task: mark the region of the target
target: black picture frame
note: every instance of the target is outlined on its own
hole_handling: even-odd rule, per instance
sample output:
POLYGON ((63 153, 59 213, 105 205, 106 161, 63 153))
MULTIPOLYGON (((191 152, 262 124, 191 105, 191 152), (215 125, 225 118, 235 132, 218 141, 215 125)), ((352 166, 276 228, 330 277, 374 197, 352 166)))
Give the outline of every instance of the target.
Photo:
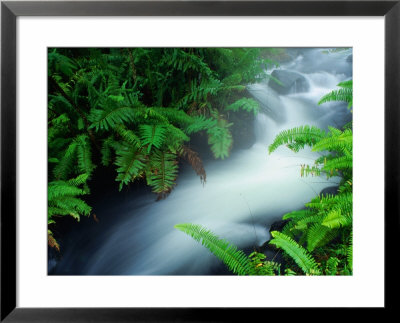
MULTIPOLYGON (((257 1, 88 1, 77 2, 38 1, 5 1, 1 3, 1 317, 1 321, 10 322, 119 322, 214 321, 235 321, 239 319, 239 313, 248 318, 239 320, 246 321, 252 317, 265 319, 276 311, 289 313, 288 309, 254 308, 250 309, 238 308, 112 308, 16 308, 17 293, 16 286, 16 136, 16 20, 18 16, 384 16, 385 22, 385 211, 385 308, 377 309, 378 315, 382 315, 381 311, 395 309, 396 299, 393 293, 398 285, 398 274, 395 266, 391 262, 398 254, 396 239, 399 235, 399 183, 400 177, 399 158, 399 150, 400 66, 400 1, 272 1, 261 0, 257 1)), ((371 266, 373 266, 373 255, 371 255, 371 266)))

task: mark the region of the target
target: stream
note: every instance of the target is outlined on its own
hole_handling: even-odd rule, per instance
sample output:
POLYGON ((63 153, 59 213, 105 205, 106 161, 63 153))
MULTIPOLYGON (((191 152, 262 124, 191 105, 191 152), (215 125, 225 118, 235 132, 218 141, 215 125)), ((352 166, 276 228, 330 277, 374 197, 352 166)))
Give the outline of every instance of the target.
POLYGON ((320 155, 307 148, 295 154, 284 146, 268 155, 268 147, 280 131, 303 125, 314 125, 327 130, 328 126, 341 127, 352 119, 346 104, 335 102, 317 105, 320 98, 335 88, 338 83, 352 77, 352 65, 348 51, 343 53, 323 53, 322 48, 289 49, 293 58, 276 69, 287 72, 290 77, 297 74, 298 78, 286 93, 279 92, 270 80, 248 86, 248 91, 260 104, 261 110, 254 120, 255 141, 251 148, 233 151, 229 158, 222 160, 204 160, 204 167, 207 173, 207 180, 204 186, 189 165, 181 165, 176 187, 166 199, 157 202, 149 189, 135 186, 120 193, 113 187, 108 190, 106 180, 97 196, 93 188, 93 200, 88 203, 94 207, 98 223, 91 218, 83 219, 61 238, 62 255, 49 255, 49 274, 56 275, 223 275, 230 274, 208 250, 180 231, 174 229, 174 225, 180 223, 193 223, 202 225, 244 250, 250 251, 269 240, 269 229, 272 223, 280 219, 287 212, 303 208, 306 203, 324 189, 338 184, 339 178, 311 177, 300 177, 300 165, 313 163, 320 155))

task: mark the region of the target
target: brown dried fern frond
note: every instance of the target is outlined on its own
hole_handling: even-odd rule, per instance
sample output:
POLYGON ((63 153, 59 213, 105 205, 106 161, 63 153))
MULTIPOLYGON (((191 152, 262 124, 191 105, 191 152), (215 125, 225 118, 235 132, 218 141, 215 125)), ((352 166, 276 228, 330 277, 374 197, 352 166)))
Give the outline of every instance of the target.
POLYGON ((48 233, 48 245, 53 248, 55 248, 59 253, 60 251, 60 247, 58 243, 51 233, 48 233))
POLYGON ((198 155, 198 153, 186 146, 182 146, 182 153, 181 155, 185 158, 195 171, 196 173, 200 178, 201 183, 204 185, 206 182, 206 173, 201 159, 198 155))

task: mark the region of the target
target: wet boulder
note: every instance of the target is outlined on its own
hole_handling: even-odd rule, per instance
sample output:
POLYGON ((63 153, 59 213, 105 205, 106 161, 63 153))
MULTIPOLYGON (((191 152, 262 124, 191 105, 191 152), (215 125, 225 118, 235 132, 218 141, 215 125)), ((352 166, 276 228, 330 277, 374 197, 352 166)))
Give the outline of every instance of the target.
POLYGON ((353 62, 353 55, 351 54, 346 58, 346 62, 351 63, 353 62))
POLYGON ((278 123, 282 123, 286 121, 286 112, 285 114, 286 109, 279 96, 271 87, 269 87, 267 83, 259 83, 253 84, 248 86, 247 89, 253 98, 259 102, 260 106, 260 110, 273 120, 278 123))
POLYGON ((331 187, 327 187, 322 190, 319 195, 336 195, 338 192, 338 188, 340 187, 336 186, 329 186, 331 187))
POLYGON ((298 73, 290 71, 284 70, 274 70, 271 75, 281 83, 279 84, 275 79, 270 79, 268 85, 280 94, 298 93, 303 92, 307 92, 309 89, 309 84, 305 77, 298 73))
POLYGON ((272 224, 268 232, 277 231, 281 232, 284 227, 290 220, 285 220, 281 219, 283 220, 278 220, 273 223, 272 224))

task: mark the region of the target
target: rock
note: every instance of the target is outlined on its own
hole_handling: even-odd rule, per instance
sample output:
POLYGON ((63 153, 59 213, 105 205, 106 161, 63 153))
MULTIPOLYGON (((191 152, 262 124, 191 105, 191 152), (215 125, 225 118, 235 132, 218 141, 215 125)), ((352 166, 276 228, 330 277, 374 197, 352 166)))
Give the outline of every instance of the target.
POLYGON ((233 144, 232 151, 236 149, 247 149, 253 146, 256 140, 254 129, 254 122, 255 118, 254 114, 241 110, 237 112, 229 114, 229 122, 234 124, 230 129, 233 139, 233 144))
POLYGON ((270 228, 269 232, 276 231, 281 231, 285 225, 290 221, 288 220, 279 220, 273 223, 272 224, 270 228))
POLYGON ((280 94, 284 94, 295 93, 305 92, 309 90, 309 84, 305 77, 298 73, 290 71, 284 70, 274 70, 271 75, 282 83, 282 85, 278 83, 272 79, 270 79, 268 85, 275 90, 280 94))
POLYGON ((285 107, 280 99, 279 95, 269 86, 265 83, 257 83, 259 84, 254 84, 247 86, 247 90, 253 97, 255 99, 260 103, 261 112, 265 113, 268 116, 273 120, 278 123, 282 123, 286 121, 286 111, 285 107))
MULTIPOLYGON (((280 219, 273 222, 270 227, 269 232, 276 231, 277 231, 281 232, 284 227, 290 220, 284 220, 280 219)), ((277 249, 274 245, 270 245, 269 242, 271 241, 272 237, 271 235, 271 239, 270 239, 263 243, 260 247, 261 252, 263 252, 269 249, 270 250, 277 250, 277 249)))
POLYGON ((353 62, 353 55, 351 54, 346 58, 346 62, 351 63, 353 62))
POLYGON ((328 195, 326 194, 332 195, 336 195, 338 192, 338 188, 340 187, 336 186, 329 186, 331 187, 327 187, 323 189, 320 193, 320 195, 328 195))

